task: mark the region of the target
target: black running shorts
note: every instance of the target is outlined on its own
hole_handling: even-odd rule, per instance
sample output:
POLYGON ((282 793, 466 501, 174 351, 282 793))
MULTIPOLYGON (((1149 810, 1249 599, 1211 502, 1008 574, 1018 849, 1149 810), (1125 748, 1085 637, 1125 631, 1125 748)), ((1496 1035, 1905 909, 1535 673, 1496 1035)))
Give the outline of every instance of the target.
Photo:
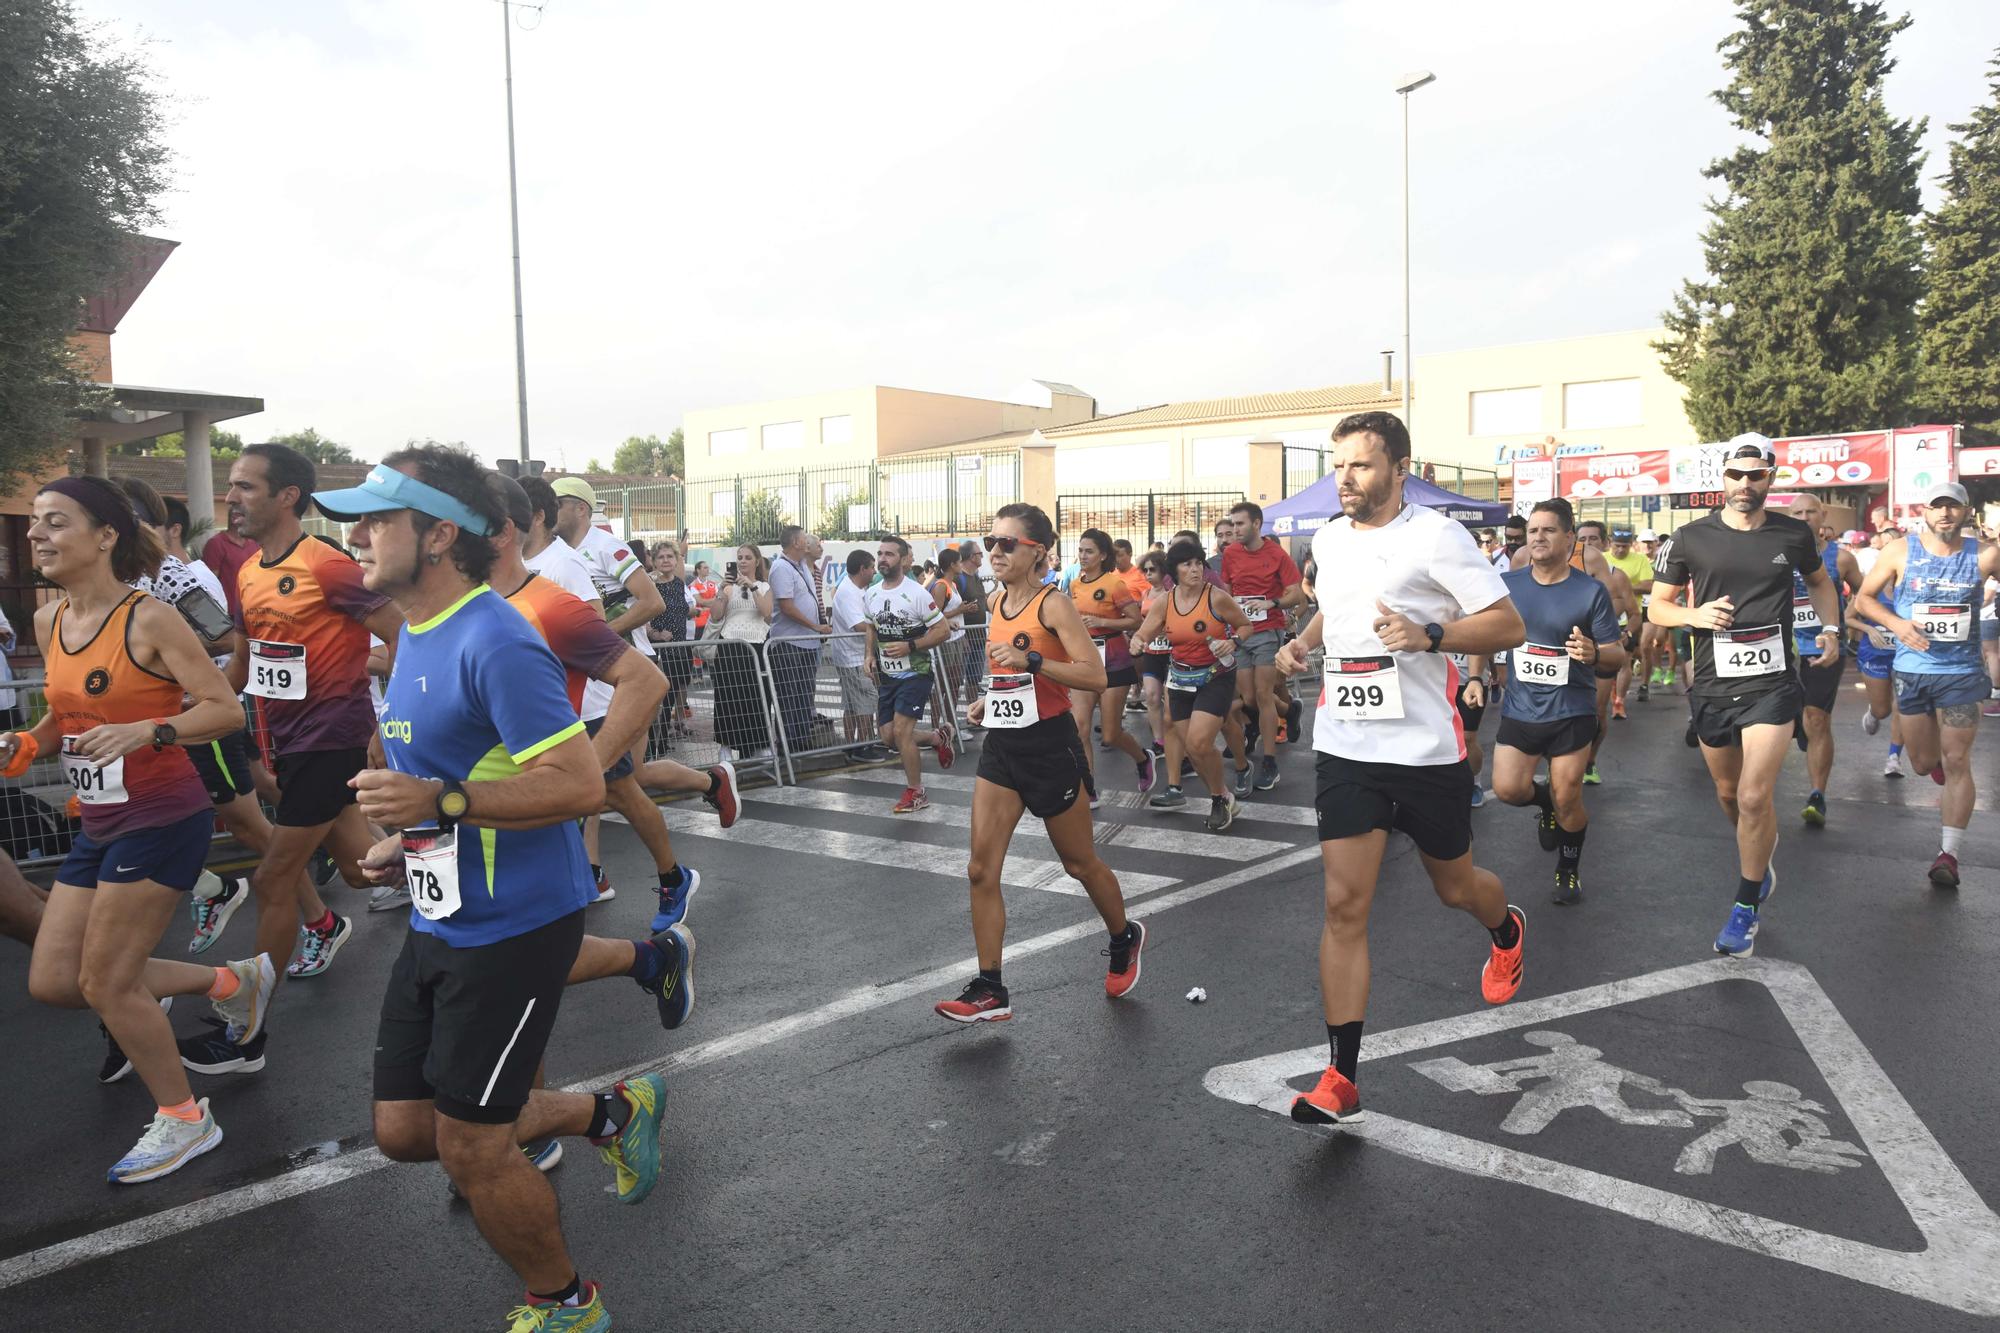
POLYGON ((367 749, 359 748, 306 751, 277 755, 274 774, 281 790, 274 823, 288 827, 316 827, 333 822, 356 797, 348 782, 367 767, 367 749))
POLYGON ((1593 714, 1540 723, 1523 721, 1503 716, 1499 725, 1496 743, 1529 755, 1555 757, 1587 749, 1596 738, 1598 731, 1597 717, 1593 714))
POLYGON ((1361 835, 1377 828, 1407 832, 1423 854, 1437 860, 1452 860, 1468 854, 1472 840, 1471 803, 1475 783, 1469 766, 1463 760, 1444 765, 1412 766, 1354 760, 1321 752, 1316 755, 1316 808, 1319 838, 1327 842, 1361 835))
POLYGON ((1802 658, 1800 665, 1805 707, 1818 709, 1829 713, 1834 709, 1846 664, 1846 656, 1845 652, 1830 665, 1818 668, 1802 658))
POLYGON ((1774 725, 1790 728, 1801 715, 1805 700, 1804 689, 1796 677, 1790 677, 1778 688, 1743 696, 1693 696, 1692 714, 1697 738, 1712 749, 1739 746, 1741 729, 1754 725, 1774 725))
POLYGON ((1465 703, 1463 686, 1454 702, 1465 734, 1469 737, 1475 737, 1481 726, 1486 708, 1485 703, 1475 708, 1465 703))
MULTIPOLYGON (((608 784, 619 781, 630 776, 635 772, 630 750, 619 756, 618 761, 603 773, 604 781, 608 784)), ((605 719, 601 716, 585 722, 586 734, 594 739, 602 727, 605 719)))
POLYGON ((191 761, 202 781, 213 805, 224 805, 243 795, 255 795, 255 788, 249 771, 250 737, 246 728, 213 741, 186 747, 191 761))
POLYGON ((1168 689, 1166 693, 1170 719, 1175 722, 1188 721, 1196 711, 1226 718, 1229 714, 1237 694, 1236 673, 1233 669, 1226 671, 1218 670, 1208 681, 1193 691, 1168 689))
POLYGON ((1080 793, 1094 790, 1087 759, 1072 714, 1064 713, 1018 730, 990 729, 983 734, 976 777, 1018 793, 1029 812, 1044 820, 1059 815, 1073 807, 1080 793))
POLYGON ((1137 659, 1139 674, 1164 681, 1168 674, 1168 665, 1171 654, 1147 652, 1139 655, 1137 659))
POLYGON ((584 912, 579 910, 524 934, 483 946, 455 949, 429 934, 410 929, 390 975, 381 1010, 375 1049, 374 1098, 378 1101, 433 1101, 439 1114, 474 1124, 508 1124, 515 1120, 526 1103, 556 1017, 568 975, 584 935, 584 912))

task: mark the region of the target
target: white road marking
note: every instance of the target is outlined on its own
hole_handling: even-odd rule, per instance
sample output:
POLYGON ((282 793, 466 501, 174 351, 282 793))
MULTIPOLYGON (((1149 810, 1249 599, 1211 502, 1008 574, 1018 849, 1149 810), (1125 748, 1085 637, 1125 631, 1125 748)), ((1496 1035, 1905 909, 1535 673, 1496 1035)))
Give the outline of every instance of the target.
MULTIPOLYGON (((371 1148, 292 1170, 286 1174, 28 1252, 0 1262, 0 1290, 352 1179, 392 1165, 377 1149, 371 1148)), ((889 985, 858 987, 809 1012, 786 1016, 567 1086, 563 1091, 588 1091, 647 1072, 677 1073, 744 1054, 879 1008, 947 988, 977 969, 977 958, 966 958, 889 985)), ((1319 859, 1315 845, 1169 892, 1145 904, 1144 919, 1151 920, 1166 911, 1319 859)), ((1012 962, 1101 934, 1104 925, 1094 918, 1007 945, 1006 956, 1012 962)))
MULTIPOLYGON (((1241 802, 1236 822, 1276 823, 1317 830, 1317 817, 1314 807, 1271 803, 1267 794, 1257 794, 1241 802)), ((1138 810, 1163 821, 1207 814, 1207 808, 1200 782, 1192 781, 1186 792, 1189 803, 1184 810, 1176 812, 1155 811, 1148 804, 1152 794, 1120 790, 1101 790, 1104 804, 1123 809, 1138 810)), ((968 792, 974 789, 975 777, 969 773, 927 774, 925 780, 927 789, 968 792)), ((902 786, 902 775, 898 769, 871 769, 838 775, 843 778, 902 786)), ((1163 822, 1161 828, 1171 827, 1171 823, 1163 822)))
MULTIPOLYGON (((1239 862, 1289 849, 1299 844, 1186 830, 1169 825, 1134 825, 1099 821, 1094 828, 1096 843, 1239 862)), ((836 791, 815 785, 760 789, 746 795, 746 802, 887 817, 891 798, 836 791)), ((937 806, 895 819, 965 827, 969 818, 968 806, 937 806)), ((1026 837, 1034 851, 1057 855, 1047 837, 1044 822, 1031 814, 1024 814, 1013 844, 1018 847, 1026 837)))
MULTIPOLYGON (((1360 1059, 1372 1061, 1724 981, 1752 981, 1767 987, 1927 1243, 1918 1253, 1890 1250, 1780 1222, 1381 1114, 1371 1106, 1365 1121, 1339 1131, 1423 1161, 1476 1175, 1523 1184, 1668 1228, 1980 1315, 2000 1315, 2000 1216, 1987 1206, 1907 1103, 1808 971, 1794 963, 1759 958, 1703 962, 1563 994, 1366 1036, 1360 1059)), ((1203 1085, 1220 1097, 1288 1117, 1294 1093, 1285 1081, 1325 1068, 1324 1043, 1209 1070, 1203 1085)))

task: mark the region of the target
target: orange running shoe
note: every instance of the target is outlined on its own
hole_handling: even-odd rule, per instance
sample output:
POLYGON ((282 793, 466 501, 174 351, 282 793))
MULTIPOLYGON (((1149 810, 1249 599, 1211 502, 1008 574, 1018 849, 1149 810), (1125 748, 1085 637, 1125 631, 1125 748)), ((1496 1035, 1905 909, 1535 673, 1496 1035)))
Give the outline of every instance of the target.
POLYGON ((1314 1090, 1297 1096, 1291 1106, 1291 1117, 1295 1122, 1311 1124, 1338 1124, 1359 1121, 1363 1115, 1356 1086, 1333 1066, 1328 1066, 1314 1090))
POLYGON ((892 808, 892 813, 897 814, 911 813, 929 808, 929 803, 925 792, 920 788, 906 787, 900 799, 892 808))
POLYGON ((938 1002, 933 1011, 943 1018, 962 1024, 1011 1020, 1012 1014, 1006 987, 989 982, 983 977, 975 976, 956 999, 938 1002))
POLYGON ((1101 952, 1110 959, 1105 980, 1105 991, 1108 998, 1119 998, 1127 994, 1136 986, 1141 970, 1141 955, 1146 936, 1146 927, 1135 919, 1129 919, 1128 924, 1133 934, 1128 941, 1114 940, 1110 947, 1101 952))
POLYGON ((1628 720, 1625 699, 1621 696, 1614 695, 1612 702, 1612 716, 1614 720, 1628 720))
POLYGON ((1504 950, 1496 944, 1492 946, 1489 959, 1482 970, 1481 985, 1484 998, 1489 1004, 1497 1005, 1505 1003, 1512 999, 1520 987, 1524 974, 1525 915, 1519 908, 1510 904, 1507 910, 1516 919, 1519 931, 1515 946, 1504 950))

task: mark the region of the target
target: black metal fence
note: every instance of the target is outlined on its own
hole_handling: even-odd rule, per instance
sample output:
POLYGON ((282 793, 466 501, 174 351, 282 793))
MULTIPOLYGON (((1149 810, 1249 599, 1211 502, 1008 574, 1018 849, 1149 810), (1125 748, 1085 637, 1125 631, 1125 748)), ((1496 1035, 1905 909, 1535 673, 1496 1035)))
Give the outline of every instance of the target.
MULTIPOLYGON (((1241 491, 1181 492, 1084 493, 1058 495, 1055 522, 1060 539, 1070 544, 1085 530, 1098 527, 1114 539, 1126 538, 1142 553, 1156 541, 1169 542, 1176 531, 1192 529, 1208 544, 1215 521, 1228 515, 1230 508, 1245 497, 1241 491)), ((1074 552, 1066 545, 1063 553, 1066 558, 1074 552)))

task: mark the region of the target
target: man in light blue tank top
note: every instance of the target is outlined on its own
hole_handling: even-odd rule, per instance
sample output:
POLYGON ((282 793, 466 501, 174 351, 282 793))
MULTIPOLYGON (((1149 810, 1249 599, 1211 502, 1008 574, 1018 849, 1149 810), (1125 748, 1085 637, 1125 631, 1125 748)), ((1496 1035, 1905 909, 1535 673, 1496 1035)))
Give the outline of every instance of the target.
POLYGON ((1978 624, 1984 579, 2000 572, 2000 548, 1960 535, 1970 506, 1966 490, 1956 483, 1940 483, 1928 495, 1922 528, 1903 542, 1885 549, 1856 597, 1855 612, 1895 634, 1895 706, 1912 766, 1945 788, 1941 803, 1942 849, 1929 871, 1930 882, 1945 889, 1959 885, 1958 853, 1977 797, 1969 758, 1988 684, 1980 657, 1978 624), (1893 608, 1879 599, 1893 588, 1893 608))

